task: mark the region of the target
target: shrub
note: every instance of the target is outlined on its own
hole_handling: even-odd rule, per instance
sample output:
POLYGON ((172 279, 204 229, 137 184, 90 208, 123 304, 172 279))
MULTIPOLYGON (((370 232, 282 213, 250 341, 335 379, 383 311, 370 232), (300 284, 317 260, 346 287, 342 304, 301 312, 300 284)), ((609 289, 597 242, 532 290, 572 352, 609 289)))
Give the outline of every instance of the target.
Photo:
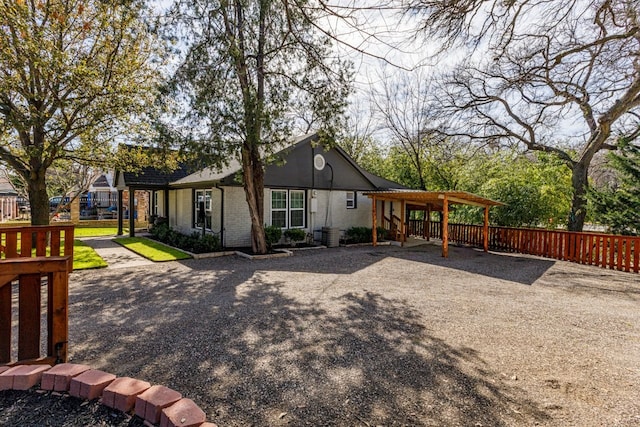
POLYGON ((199 253, 214 252, 221 249, 220 239, 216 236, 211 234, 207 234, 203 236, 199 232, 195 232, 190 235, 186 235, 178 232, 170 228, 166 222, 154 226, 150 231, 151 235, 157 240, 168 245, 194 253, 199 253))
MULTIPOLYGON (((347 229, 345 233, 345 240, 349 243, 370 243, 372 240, 372 229, 368 227, 352 227, 347 229)), ((377 235, 377 240, 383 240, 387 231, 382 227, 376 227, 377 235)))
POLYGON ((302 241, 306 238, 306 234, 304 230, 302 229, 288 229, 284 231, 284 235, 287 239, 293 243, 297 242, 302 241))
POLYGON ((347 229, 345 233, 345 238, 348 243, 367 243, 372 241, 372 229, 367 227, 352 227, 347 229))
POLYGON ((282 231, 280 227, 276 226, 265 226, 265 237, 268 248, 271 249, 273 245, 281 239, 282 235, 282 231))

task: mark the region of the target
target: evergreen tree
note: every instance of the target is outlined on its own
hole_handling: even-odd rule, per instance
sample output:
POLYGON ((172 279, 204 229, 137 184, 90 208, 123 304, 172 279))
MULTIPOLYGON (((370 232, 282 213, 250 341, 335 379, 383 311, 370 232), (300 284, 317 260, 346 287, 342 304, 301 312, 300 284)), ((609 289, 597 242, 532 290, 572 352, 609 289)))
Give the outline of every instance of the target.
POLYGON ((610 228, 612 232, 617 234, 634 235, 640 234, 640 146, 632 144, 624 140, 619 143, 619 152, 609 154, 609 164, 617 173, 618 180, 614 185, 598 190, 592 190, 590 194, 596 220, 610 228))

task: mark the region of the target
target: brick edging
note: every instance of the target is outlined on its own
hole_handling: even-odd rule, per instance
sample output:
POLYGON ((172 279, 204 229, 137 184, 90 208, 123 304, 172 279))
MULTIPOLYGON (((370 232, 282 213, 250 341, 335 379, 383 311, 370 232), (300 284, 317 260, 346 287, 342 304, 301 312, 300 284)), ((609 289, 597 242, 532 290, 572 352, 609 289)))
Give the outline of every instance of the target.
POLYGON ((87 365, 65 363, 53 366, 47 365, 19 365, 12 367, 0 366, 0 390, 27 390, 38 385, 43 390, 67 393, 72 396, 86 400, 99 399, 101 404, 131 415, 135 415, 144 420, 146 426, 173 427, 216 427, 216 425, 206 422, 206 414, 191 399, 183 398, 181 393, 160 385, 152 385, 148 382, 126 377, 118 377, 114 374, 92 369, 87 365))

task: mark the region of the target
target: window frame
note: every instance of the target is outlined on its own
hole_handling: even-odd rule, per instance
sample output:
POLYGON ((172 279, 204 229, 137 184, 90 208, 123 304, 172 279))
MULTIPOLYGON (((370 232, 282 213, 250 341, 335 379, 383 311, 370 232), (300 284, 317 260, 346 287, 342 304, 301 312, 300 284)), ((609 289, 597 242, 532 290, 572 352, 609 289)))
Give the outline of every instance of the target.
POLYGON ((307 200, 306 202, 307 194, 305 189, 270 189, 270 225, 274 225, 278 226, 280 224, 274 224, 274 212, 284 212, 284 225, 279 227, 282 229, 305 229, 307 221, 307 200), (283 194, 284 196, 285 207, 274 208, 274 194, 283 194), (292 226, 292 212, 302 212, 302 224, 298 225, 292 226), (303 203, 301 207, 292 208, 292 194, 300 194, 302 198, 298 199, 303 203))
POLYGON ((203 227, 207 230, 212 231, 212 205, 213 189, 193 189, 192 196, 192 228, 197 229, 202 229, 203 227), (199 199, 200 195, 204 199, 205 205, 205 221, 202 226, 198 224, 197 218, 199 207, 199 199), (209 197, 207 198, 207 193, 209 197))
POLYGON ((306 194, 305 190, 289 190, 288 195, 289 195, 288 214, 288 228, 295 228, 304 229, 306 225, 306 194), (292 208, 292 194, 301 194, 302 207, 298 208, 292 208), (302 212, 302 225, 292 225, 292 212, 302 212))
POLYGON ((277 189, 272 189, 270 192, 270 224, 274 226, 273 222, 274 217, 273 212, 284 212, 284 226, 279 227, 283 229, 288 228, 288 218, 289 198, 289 194, 287 190, 277 189), (284 194, 284 201, 285 207, 283 208, 279 207, 274 209, 274 194, 280 194, 284 194))
POLYGON ((346 209, 357 209, 357 192, 355 191, 347 191, 346 194, 346 209), (349 198, 350 194, 354 194, 352 198, 349 198), (350 203, 351 201, 351 205, 350 207, 350 203))

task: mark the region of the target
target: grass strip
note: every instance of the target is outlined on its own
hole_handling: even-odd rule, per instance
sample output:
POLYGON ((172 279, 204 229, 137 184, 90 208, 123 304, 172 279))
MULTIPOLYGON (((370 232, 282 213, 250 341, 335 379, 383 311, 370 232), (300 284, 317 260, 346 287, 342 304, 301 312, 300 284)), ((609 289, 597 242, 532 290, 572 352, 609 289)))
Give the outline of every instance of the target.
POLYGON ((141 237, 124 237, 112 239, 117 243, 134 252, 154 262, 172 261, 192 258, 189 254, 147 238, 141 237))
POLYGON ((74 270, 90 269, 95 268, 102 268, 107 267, 107 263, 97 254, 93 248, 78 240, 74 240, 74 249, 73 266, 74 270))
POLYGON ((117 227, 76 227, 74 231, 74 238, 89 237, 114 236, 117 234, 117 227))

